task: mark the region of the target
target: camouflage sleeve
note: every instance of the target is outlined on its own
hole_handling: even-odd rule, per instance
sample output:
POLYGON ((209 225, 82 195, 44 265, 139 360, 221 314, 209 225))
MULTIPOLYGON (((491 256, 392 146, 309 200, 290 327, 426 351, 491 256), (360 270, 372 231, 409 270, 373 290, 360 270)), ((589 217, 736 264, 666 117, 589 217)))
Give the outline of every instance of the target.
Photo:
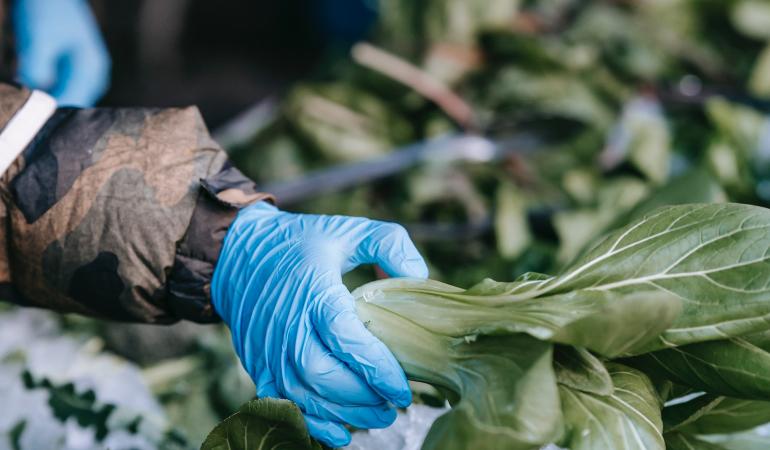
POLYGON ((240 207, 270 196, 259 192, 254 183, 229 164, 226 155, 210 137, 196 107, 180 109, 58 109, 0 180, 2 231, 0 235, 0 295, 17 303, 117 320, 165 323, 183 318, 201 322, 218 320, 210 304, 209 284, 225 232, 240 207))

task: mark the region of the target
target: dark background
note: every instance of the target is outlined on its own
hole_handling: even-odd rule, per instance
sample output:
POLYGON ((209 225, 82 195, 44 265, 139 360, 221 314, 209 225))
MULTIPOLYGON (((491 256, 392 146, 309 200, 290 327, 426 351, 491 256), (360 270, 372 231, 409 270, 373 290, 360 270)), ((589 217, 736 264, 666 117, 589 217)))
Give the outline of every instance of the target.
POLYGON ((111 88, 100 104, 104 106, 173 106, 198 104, 210 128, 214 128, 261 99, 281 93, 291 81, 312 76, 324 59, 365 34, 374 19, 374 12, 362 0, 219 0, 172 0, 152 1, 130 0, 117 1, 95 0, 93 5, 112 57, 113 68, 111 88))

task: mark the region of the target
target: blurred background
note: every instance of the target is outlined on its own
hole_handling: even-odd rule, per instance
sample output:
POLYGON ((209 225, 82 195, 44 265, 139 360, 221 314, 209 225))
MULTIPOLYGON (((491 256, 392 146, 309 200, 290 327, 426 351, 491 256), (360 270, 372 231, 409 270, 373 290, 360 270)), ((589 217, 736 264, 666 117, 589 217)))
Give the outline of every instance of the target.
MULTIPOLYGON (((731 201, 770 205, 770 0, 230 0, 92 1, 93 6, 113 60, 111 87, 100 106, 179 106, 197 103, 215 136, 242 170, 277 195, 282 208, 306 212, 358 215, 404 223, 428 261, 432 277, 465 288, 487 277, 507 281, 529 271, 555 272, 613 228, 664 204, 731 201)), ((210 429, 253 395, 253 386, 233 355, 225 328, 184 323, 169 327, 113 324, 0 305, 0 398, 13 408, 0 407, 0 449, 197 448, 210 429)), ((345 280, 352 288, 379 276, 374 268, 352 272, 345 280)), ((394 448, 418 448, 414 436, 380 435, 394 448)), ((416 402, 440 406, 435 393, 415 384, 416 402)), ((385 448, 370 436, 358 437, 360 448, 385 448)))

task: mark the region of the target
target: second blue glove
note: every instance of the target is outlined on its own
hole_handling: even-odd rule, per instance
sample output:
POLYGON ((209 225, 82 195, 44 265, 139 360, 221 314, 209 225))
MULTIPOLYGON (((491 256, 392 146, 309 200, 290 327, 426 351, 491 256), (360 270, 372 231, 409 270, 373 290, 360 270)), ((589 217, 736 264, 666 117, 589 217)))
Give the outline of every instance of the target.
POLYGON ((93 106, 108 88, 110 75, 110 58, 97 23, 86 0, 15 0, 11 9, 16 36, 19 65, 19 81, 30 88, 44 90, 53 95, 62 106, 93 106))

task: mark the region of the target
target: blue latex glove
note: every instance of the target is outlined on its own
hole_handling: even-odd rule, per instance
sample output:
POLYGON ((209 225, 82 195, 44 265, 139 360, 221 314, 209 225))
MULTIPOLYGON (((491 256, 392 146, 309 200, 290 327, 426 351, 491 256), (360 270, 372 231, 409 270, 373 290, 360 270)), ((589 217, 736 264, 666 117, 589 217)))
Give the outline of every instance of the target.
POLYGON ((390 425, 397 418, 393 405, 404 407, 411 403, 411 393, 403 371, 389 350, 367 330, 356 314, 353 297, 342 283, 341 275, 361 264, 377 263, 391 276, 427 277, 428 271, 425 263, 404 229, 399 225, 360 218, 295 214, 284 212, 265 202, 259 202, 241 211, 227 233, 213 279, 211 292, 215 309, 230 327, 235 349, 247 371, 255 382, 258 396, 285 398, 293 401, 303 410, 310 435, 335 448, 350 442, 350 435, 342 424, 346 423, 359 428, 381 428, 390 425))
POLYGON ((109 84, 110 68, 110 58, 97 24, 86 0, 15 0, 12 9, 12 18, 16 35, 18 58, 18 78, 21 83, 31 88, 43 90, 51 94, 64 106, 93 106, 105 92, 109 84))

